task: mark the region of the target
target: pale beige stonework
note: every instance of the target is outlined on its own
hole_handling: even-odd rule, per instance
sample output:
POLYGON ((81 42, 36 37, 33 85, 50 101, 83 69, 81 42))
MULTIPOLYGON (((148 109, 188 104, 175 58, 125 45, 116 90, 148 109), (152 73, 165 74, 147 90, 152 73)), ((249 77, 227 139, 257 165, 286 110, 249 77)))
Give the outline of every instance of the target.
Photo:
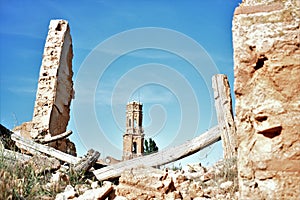
POLYGON ((45 45, 42 63, 40 70, 40 74, 33 116, 34 131, 31 132, 31 137, 35 139, 38 135, 47 134, 56 135, 66 131, 66 128, 70 117, 69 114, 71 101, 73 92, 72 71, 72 60, 73 56, 72 47, 72 40, 70 34, 70 29, 67 21, 61 20, 51 20, 49 27, 49 30, 45 45))
POLYGON ((234 84, 236 100, 236 120, 238 140, 238 162, 240 199, 300 199, 300 47, 300 31, 299 27, 300 21, 300 2, 296 0, 287 0, 283 1, 273 0, 244 0, 242 4, 236 9, 233 21, 234 68, 235 80, 234 84))
MULTIPOLYGON (((72 41, 70 33, 70 29, 67 21, 63 20, 51 20, 50 22, 48 34, 45 45, 39 78, 34 109, 33 118, 31 122, 27 122, 20 126, 15 128, 15 130, 20 130, 22 135, 28 138, 39 138, 44 137, 47 135, 54 136, 65 132, 70 118, 70 107, 71 101, 74 95, 72 76, 73 75, 72 68, 72 60, 73 56, 72 45, 72 41)), ((71 154, 76 155, 75 145, 67 139, 63 139, 52 143, 50 145, 60 150, 71 154)))

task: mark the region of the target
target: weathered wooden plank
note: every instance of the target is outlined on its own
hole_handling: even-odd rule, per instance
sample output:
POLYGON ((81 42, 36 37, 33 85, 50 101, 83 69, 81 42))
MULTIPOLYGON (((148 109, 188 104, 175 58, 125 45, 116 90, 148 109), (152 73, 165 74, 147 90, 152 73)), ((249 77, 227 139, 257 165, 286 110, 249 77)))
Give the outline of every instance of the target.
POLYGON ((96 162, 99 157, 100 157, 100 153, 97 151, 92 150, 94 149, 90 149, 87 153, 87 155, 78 162, 74 168, 74 170, 79 172, 82 171, 86 171, 90 169, 96 162))
POLYGON ((2 154, 5 159, 12 160, 13 162, 17 161, 22 162, 28 161, 31 157, 32 156, 27 155, 17 152, 6 149, 2 149, 0 150, 0 154, 2 154))
MULTIPOLYGON (((40 155, 43 154, 39 151, 31 147, 32 146, 25 145, 22 143, 16 143, 18 147, 21 151, 23 153, 30 153, 34 155, 40 155)), ((14 140, 12 135, 11 134, 11 139, 14 140)))
POLYGON ((215 105, 218 121, 218 123, 220 127, 222 142, 223 150, 224 154, 224 158, 228 159, 237 156, 237 142, 236 129, 234 120, 232 112, 232 103, 230 91, 230 87, 226 76, 222 74, 217 74, 212 77, 212 85, 214 92, 215 105))
POLYGON ((67 131, 61 134, 53 136, 48 138, 38 139, 34 140, 34 141, 39 143, 44 144, 56 141, 62 139, 63 139, 71 135, 72 133, 72 131, 70 130, 67 131))
POLYGON ((119 177, 124 170, 133 168, 140 165, 148 166, 152 167, 170 163, 190 155, 197 152, 202 149, 220 140, 220 133, 219 128, 220 127, 216 126, 204 133, 197 137, 178 146, 172 147, 146 156, 140 157, 125 161, 112 165, 96 170, 93 172, 99 181, 101 181, 117 177, 119 177))
POLYGON ((11 135, 11 139, 18 143, 20 147, 20 145, 26 150, 33 154, 36 154, 41 152, 54 157, 58 159, 75 165, 81 159, 68 154, 67 154, 48 146, 40 144, 28 139, 24 138, 21 136, 14 133, 14 134, 11 135))

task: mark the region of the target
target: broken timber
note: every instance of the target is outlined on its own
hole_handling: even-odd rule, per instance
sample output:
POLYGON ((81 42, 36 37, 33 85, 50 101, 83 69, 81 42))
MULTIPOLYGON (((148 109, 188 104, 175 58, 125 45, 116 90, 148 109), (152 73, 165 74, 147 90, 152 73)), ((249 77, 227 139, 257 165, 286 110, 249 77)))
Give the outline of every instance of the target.
POLYGON ((100 153, 97 151, 92 150, 94 149, 90 149, 87 154, 86 158, 81 159, 76 165, 74 169, 74 170, 79 172, 82 171, 88 171, 96 162, 99 157, 100 157, 100 153))
POLYGON ((220 127, 222 143, 223 150, 224 154, 224 158, 228 159, 237 156, 236 128, 232 112, 232 102, 230 92, 230 88, 227 77, 225 75, 221 74, 217 74, 212 77, 212 85, 214 92, 215 105, 218 122, 218 123, 220 127))
POLYGON ((27 161, 32 157, 15 151, 13 151, 6 149, 0 149, 1 154, 2 152, 3 158, 14 161, 23 162, 27 161))
POLYGON ((11 135, 12 140, 13 140, 18 143, 19 146, 23 149, 28 151, 33 154, 40 154, 40 152, 44 153, 53 157, 71 164, 74 165, 74 170, 78 172, 82 171, 86 171, 90 169, 96 162, 100 155, 101 154, 97 151, 92 150, 94 149, 89 150, 86 157, 81 159, 68 154, 62 152, 51 147, 40 144, 28 139, 22 137, 14 133, 14 134, 11 135))
POLYGON ((31 140, 23 138, 23 137, 18 135, 14 133, 14 134, 11 135, 11 139, 18 143, 20 147, 21 148, 33 154, 40 154, 40 152, 41 152, 54 157, 58 159, 69 163, 74 165, 78 163, 80 160, 80 158, 64 153, 51 147, 40 144, 37 143, 31 140))
POLYGON ((129 169, 141 165, 153 167, 173 162, 197 152, 202 149, 220 140, 221 138, 219 128, 217 125, 206 132, 197 137, 178 146, 172 147, 146 156, 140 157, 125 161, 112 165, 93 171, 94 175, 96 176, 99 181, 101 181, 114 178, 119 177, 124 170, 129 169))
POLYGON ((53 136, 48 138, 38 139, 34 140, 34 141, 39 143, 44 144, 56 141, 62 139, 63 139, 71 135, 72 133, 72 131, 70 130, 67 131, 61 134, 53 136))

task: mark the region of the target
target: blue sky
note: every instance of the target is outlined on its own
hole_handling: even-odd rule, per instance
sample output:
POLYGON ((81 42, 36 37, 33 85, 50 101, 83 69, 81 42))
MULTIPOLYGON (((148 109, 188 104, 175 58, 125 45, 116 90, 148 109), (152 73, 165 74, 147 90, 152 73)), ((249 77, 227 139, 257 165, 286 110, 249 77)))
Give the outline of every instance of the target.
MULTIPOLYGON (((98 0, 82 1, 6 1, 0 0, 0 7, 0 95, 0 119, 2 124, 11 129, 16 125, 31 120, 44 45, 48 30, 49 20, 54 19, 67 19, 70 25, 74 52, 73 65, 75 89, 75 99, 72 103, 71 118, 68 129, 74 131, 70 139, 76 143, 79 156, 83 154, 90 148, 94 148, 100 151, 103 156, 111 155, 121 159, 122 135, 125 124, 125 106, 127 101, 140 100, 144 106, 144 125, 146 137, 153 137, 160 149, 179 144, 200 134, 216 124, 210 79, 212 74, 217 72, 228 75, 231 86, 233 86, 233 55, 231 33, 231 26, 234 9, 242 1, 238 0, 184 1, 102 1, 98 0), (102 65, 106 57, 113 57, 110 63, 102 65)), ((213 163, 222 157, 222 149, 219 143, 195 155, 194 162, 213 163)))

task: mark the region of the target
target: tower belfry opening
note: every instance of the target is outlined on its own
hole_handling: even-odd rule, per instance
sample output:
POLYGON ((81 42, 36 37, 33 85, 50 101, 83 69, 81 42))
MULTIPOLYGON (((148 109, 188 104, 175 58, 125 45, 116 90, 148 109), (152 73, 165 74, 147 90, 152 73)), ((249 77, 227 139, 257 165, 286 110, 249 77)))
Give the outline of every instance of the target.
POLYGON ((123 136, 123 155, 122 159, 124 160, 128 160, 139 156, 142 156, 144 152, 144 132, 142 124, 143 116, 142 109, 143 105, 139 102, 134 101, 129 103, 128 103, 126 107, 126 128, 125 132, 123 136))

